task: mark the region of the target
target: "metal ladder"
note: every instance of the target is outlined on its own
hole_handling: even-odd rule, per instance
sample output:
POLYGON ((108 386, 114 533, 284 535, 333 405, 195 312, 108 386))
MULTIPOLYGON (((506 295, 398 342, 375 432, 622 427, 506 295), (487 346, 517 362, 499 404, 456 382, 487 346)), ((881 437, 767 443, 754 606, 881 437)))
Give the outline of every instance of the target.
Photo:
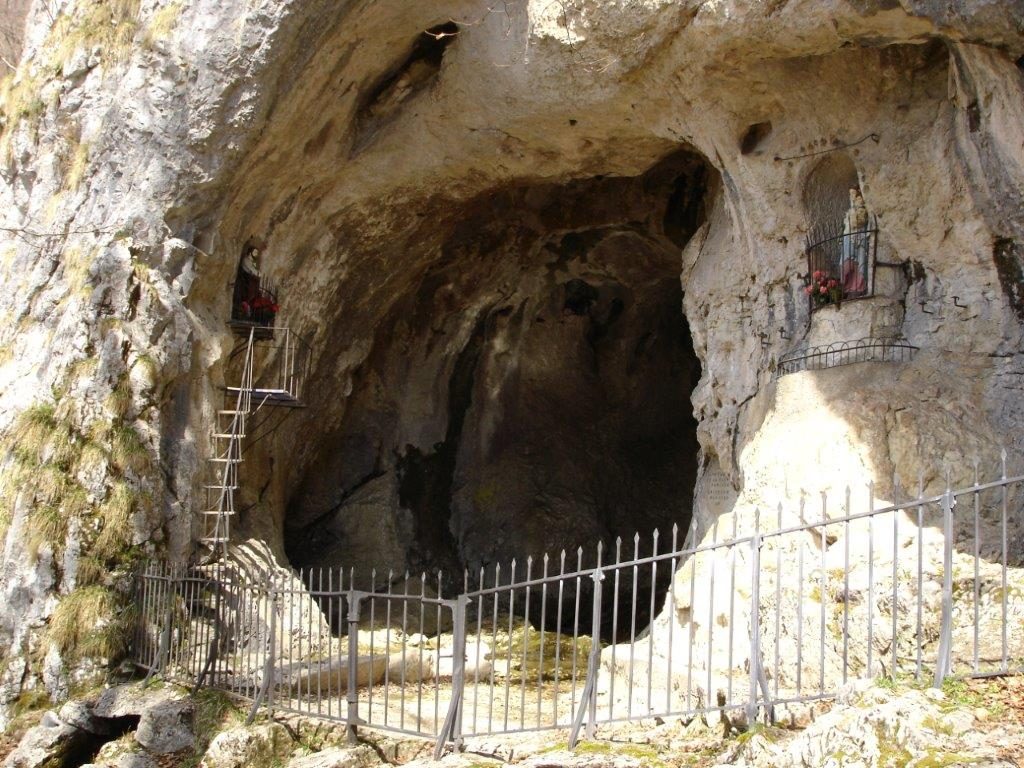
POLYGON ((233 395, 233 407, 218 410, 213 426, 211 454, 207 460, 209 481, 203 486, 204 504, 200 512, 201 522, 200 543, 206 547, 211 558, 226 554, 230 533, 231 518, 235 516, 235 492, 238 488, 239 465, 242 461, 242 442, 246 435, 246 421, 252 410, 254 347, 254 331, 250 330, 244 346, 244 362, 239 386, 229 388, 226 400, 230 402, 233 395))

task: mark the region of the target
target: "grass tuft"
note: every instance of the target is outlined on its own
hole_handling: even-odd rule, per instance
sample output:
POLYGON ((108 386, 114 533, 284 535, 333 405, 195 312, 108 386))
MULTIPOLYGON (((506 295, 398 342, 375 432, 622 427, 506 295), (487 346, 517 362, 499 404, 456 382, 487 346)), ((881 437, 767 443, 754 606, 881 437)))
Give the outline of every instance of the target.
POLYGON ((79 187, 87 169, 89 160, 89 144, 75 142, 63 169, 62 189, 66 191, 75 191, 79 187))
POLYGON ((87 657, 117 660, 125 651, 131 618, 130 611, 115 592, 105 587, 93 585, 76 589, 61 600, 50 618, 46 639, 59 648, 65 658, 72 659, 87 657))
POLYGON ((180 2, 171 2, 156 11, 146 28, 142 38, 142 46, 148 50, 153 50, 157 43, 169 37, 180 17, 182 7, 180 2))
POLYGON ((137 431, 130 424, 116 423, 109 428, 108 435, 110 443, 110 455, 112 463, 123 471, 129 469, 137 473, 146 472, 151 466, 151 458, 148 450, 137 431))
POLYGON ((61 551, 67 533, 68 521, 59 508, 48 504, 37 504, 29 511, 27 538, 27 545, 30 558, 34 561, 38 559, 39 552, 45 545, 49 545, 55 554, 61 551))
POLYGON ((118 481, 98 511, 98 516, 101 526, 100 531, 91 549, 95 556, 102 559, 113 559, 129 547, 130 541, 131 516, 135 509, 136 495, 124 481, 118 481))
POLYGON ((122 379, 107 398, 106 403, 106 407, 116 419, 120 420, 125 418, 131 409, 133 402, 133 395, 127 377, 122 379))
POLYGON ((133 41, 139 27, 140 0, 85 0, 76 7, 74 14, 62 14, 52 29, 47 44, 49 55, 49 66, 56 75, 78 50, 85 48, 99 47, 102 60, 106 62, 119 62, 125 60, 131 51, 133 41))

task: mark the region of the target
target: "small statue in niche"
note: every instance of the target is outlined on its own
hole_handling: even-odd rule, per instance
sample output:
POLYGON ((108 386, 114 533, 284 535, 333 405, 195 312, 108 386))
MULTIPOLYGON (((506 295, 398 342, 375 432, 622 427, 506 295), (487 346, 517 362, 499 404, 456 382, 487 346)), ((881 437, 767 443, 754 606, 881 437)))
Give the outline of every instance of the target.
POLYGON ((842 245, 841 282, 844 295, 848 297, 864 294, 867 287, 865 277, 868 269, 869 239, 869 217, 863 197, 859 189, 853 186, 850 190, 850 206, 845 216, 842 245))
POLYGON ((255 246, 246 252, 239 265, 235 283, 234 306, 234 318, 240 320, 266 326, 273 325, 274 318, 279 309, 273 294, 262 286, 262 275, 260 269, 260 251, 255 246))

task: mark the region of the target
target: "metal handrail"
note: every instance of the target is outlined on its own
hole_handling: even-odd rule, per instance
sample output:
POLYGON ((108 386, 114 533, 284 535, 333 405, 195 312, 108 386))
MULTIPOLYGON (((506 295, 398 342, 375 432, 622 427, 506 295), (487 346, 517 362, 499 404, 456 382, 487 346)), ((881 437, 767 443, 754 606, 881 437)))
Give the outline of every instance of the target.
POLYGON ((889 339, 870 337, 855 340, 831 342, 833 343, 797 350, 780 358, 776 366, 776 378, 789 374, 805 370, 822 370, 862 362, 908 362, 920 348, 911 344, 904 339, 889 339), (882 357, 860 356, 856 353, 881 349, 882 357), (819 361, 824 363, 820 365, 811 364, 819 361))
POLYGON ((659 550, 659 535, 595 544, 596 564, 583 568, 584 549, 485 568, 464 575, 457 599, 444 596, 442 575, 413 587, 393 589, 402 574, 370 572, 368 588, 356 589, 355 569, 317 568, 255 578, 225 562, 206 570, 149 562, 139 577, 140 620, 133 655, 140 667, 175 679, 202 667, 209 685, 238 693, 260 706, 345 724, 350 736, 364 726, 435 739, 435 754, 464 737, 571 727, 573 741, 604 723, 746 710, 749 724, 783 706, 830 699, 849 678, 905 674, 940 685, 945 677, 1020 673, 1024 637, 1010 634, 1009 602, 1024 599, 1009 580, 1008 524, 1021 502, 1024 474, 1009 475, 1004 451, 996 479, 983 481, 976 467, 973 483, 926 494, 922 480, 914 498, 905 498, 894 479, 894 503, 876 504, 875 486, 868 483, 866 510, 853 511, 849 492, 832 509, 823 491, 817 513, 805 494, 787 524, 782 503, 769 527, 755 511, 752 525, 720 535, 717 523, 708 532, 706 543, 696 546, 696 520, 691 520, 688 537, 675 525, 659 550), (659 608, 673 618, 683 594, 672 587, 656 601, 659 580, 677 586, 679 574, 689 577, 689 625, 668 624, 669 636, 656 655, 652 632, 644 630, 659 608), (942 573, 927 572, 921 536, 936 509, 942 514, 942 573), (940 582, 939 633, 931 637, 923 620, 927 582, 940 582), (453 620, 453 649, 442 653, 441 628, 425 629, 424 616, 453 620), (952 572, 954 546, 964 558, 974 554, 974 572, 952 572), (867 530, 865 551, 851 553, 850 540, 854 524, 867 530), (893 550, 879 559, 877 534, 890 528, 893 550), (711 585, 696 599, 697 572, 710 568, 711 585), (424 664, 425 632, 438 636, 432 662, 424 664), (843 674, 826 679, 826 648, 843 674), (985 570, 981 571, 981 520, 987 521, 985 570), (865 584, 851 593, 851 574, 867 569, 865 584), (1002 590, 981 615, 983 590, 1002 590), (901 544, 912 528, 919 532, 916 547, 901 544), (603 668, 612 671, 607 688, 596 685, 603 668), (685 632, 674 655, 671 631, 685 632), (214 610, 215 642, 209 643, 210 610, 214 610), (452 678, 450 690, 441 688, 442 675, 452 678), (827 554, 840 532, 844 543, 827 554), (884 651, 873 637, 891 640, 884 651), (955 541, 953 519, 963 521, 955 541))
POLYGON ((866 229, 853 231, 848 233, 844 232, 810 242, 808 237, 806 241, 805 251, 809 251, 824 245, 830 242, 848 237, 859 235, 877 235, 879 231, 876 223, 866 229))

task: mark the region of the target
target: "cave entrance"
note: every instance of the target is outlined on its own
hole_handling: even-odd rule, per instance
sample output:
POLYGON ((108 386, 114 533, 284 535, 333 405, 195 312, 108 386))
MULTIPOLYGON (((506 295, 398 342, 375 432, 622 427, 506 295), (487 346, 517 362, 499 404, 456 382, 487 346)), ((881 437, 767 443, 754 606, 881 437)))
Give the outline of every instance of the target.
MULTIPOLYGON (((409 281, 410 289, 394 301, 375 335, 375 345, 356 375, 340 426, 318 442, 316 458, 290 498, 285 519, 285 549, 294 567, 352 567, 367 579, 375 568, 379 587, 385 574, 443 570, 451 587, 461 587, 464 573, 549 554, 553 561, 581 546, 590 558, 599 539, 612 553, 620 536, 624 558, 632 556, 636 532, 646 555, 655 528, 668 540, 674 524, 685 534, 690 518, 699 449, 690 398, 701 372, 682 307, 681 251, 703 219, 710 174, 701 158, 678 152, 637 177, 594 177, 562 184, 509 186, 471 200, 453 216, 440 248, 409 281)), ((668 585, 669 573, 661 574, 660 596, 668 585)))

